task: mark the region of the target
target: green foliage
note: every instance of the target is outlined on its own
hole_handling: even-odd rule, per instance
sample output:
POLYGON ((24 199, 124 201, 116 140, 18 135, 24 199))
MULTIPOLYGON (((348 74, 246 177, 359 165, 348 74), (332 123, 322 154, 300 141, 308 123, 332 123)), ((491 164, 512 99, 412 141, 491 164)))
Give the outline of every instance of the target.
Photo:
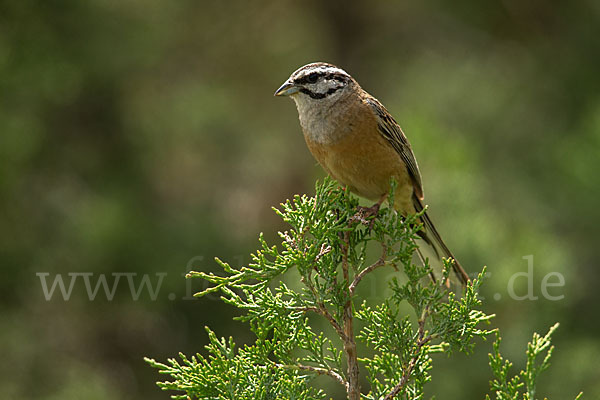
MULTIPOLYGON (((489 364, 493 372, 494 378, 490 383, 491 389, 494 391, 496 400, 534 400, 536 392, 536 383, 540 373, 546 370, 550 365, 550 360, 554 348, 551 344, 551 336, 558 327, 558 323, 549 329, 548 333, 543 337, 534 332, 532 341, 528 344, 526 354, 526 368, 516 375, 509 377, 510 370, 512 363, 501 356, 499 348, 500 348, 501 339, 498 333, 496 333, 497 338, 493 345, 493 351, 489 356, 489 364), (542 362, 538 362, 537 356, 543 356, 542 362)), ((575 400, 581 399, 582 393, 580 393, 575 400)), ((491 400, 490 396, 486 396, 486 400, 491 400)))
POLYGON ((264 349, 259 346, 247 346, 236 351, 232 337, 228 342, 223 338, 219 340, 211 330, 207 329, 209 335, 210 343, 207 347, 210 354, 209 360, 200 356, 188 358, 180 353, 181 363, 174 359, 169 360, 170 366, 148 360, 151 365, 160 369, 162 373, 172 375, 177 381, 160 383, 160 387, 166 390, 175 390, 186 391, 187 395, 171 396, 176 399, 186 399, 190 396, 194 398, 211 399, 221 398, 246 400, 276 399, 280 398, 291 399, 323 399, 323 394, 314 391, 305 384, 306 376, 301 376, 292 370, 278 367, 273 364, 260 363, 264 349))
MULTIPOLYGON (((281 246, 270 246, 261 235, 259 239, 261 248, 253 254, 251 264, 237 269, 217 259, 225 275, 192 271, 187 277, 200 277, 212 285, 197 296, 220 291, 225 302, 244 311, 238 319, 248 323, 256 336, 256 343, 235 349, 233 339, 220 339, 209 329, 208 358, 198 354, 190 358, 180 353, 182 363, 170 358, 168 365, 147 359, 149 363, 174 380, 159 383, 160 388, 185 392, 172 398, 225 399, 322 399, 326 394, 311 387, 310 380, 316 375, 326 375, 343 386, 349 399, 423 399, 425 384, 431 380, 432 354, 456 351, 471 353, 476 337, 484 339, 494 331, 480 328, 493 317, 479 310, 478 292, 484 271, 458 295, 442 284, 450 274, 450 264, 446 262, 441 280, 436 283, 429 280, 430 266, 412 263, 419 228, 418 215, 403 218, 390 208, 383 208, 374 216, 370 209, 359 207, 357 200, 327 178, 323 184, 317 184, 315 197, 299 196, 287 201, 277 213, 289 226, 289 230, 280 233, 281 246), (366 275, 384 267, 403 270, 404 279, 393 278, 389 284, 391 294, 379 304, 371 304, 365 299, 355 306, 360 299, 356 290, 366 275), (294 290, 283 281, 284 275, 294 268, 298 271, 302 285, 301 290, 294 290), (313 314, 324 318, 331 327, 332 336, 315 328, 308 317, 313 314), (362 368, 367 372, 368 390, 361 390, 359 375, 362 368), (370 351, 365 354, 357 355, 356 339, 365 344, 370 351), (413 309, 411 313, 399 312, 407 306, 413 309), (378 256, 368 256, 374 248, 378 250, 378 256)), ((500 357, 497 341, 491 361, 496 379, 492 386, 499 400, 514 399, 522 384, 517 377, 507 381, 509 364, 500 357)), ((534 398, 536 377, 548 366, 551 348, 541 365, 536 366, 534 357, 548 348, 551 331, 546 337, 534 336, 534 342, 529 346, 527 370, 522 375, 530 399, 534 398)))

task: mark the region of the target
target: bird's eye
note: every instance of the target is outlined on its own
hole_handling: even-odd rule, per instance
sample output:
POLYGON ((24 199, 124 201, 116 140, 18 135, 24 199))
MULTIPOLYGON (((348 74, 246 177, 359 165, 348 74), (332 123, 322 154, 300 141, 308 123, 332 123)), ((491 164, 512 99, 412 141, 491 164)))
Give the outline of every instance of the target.
POLYGON ((307 82, 310 83, 316 83, 318 79, 319 75, 317 73, 313 72, 307 76, 307 82))

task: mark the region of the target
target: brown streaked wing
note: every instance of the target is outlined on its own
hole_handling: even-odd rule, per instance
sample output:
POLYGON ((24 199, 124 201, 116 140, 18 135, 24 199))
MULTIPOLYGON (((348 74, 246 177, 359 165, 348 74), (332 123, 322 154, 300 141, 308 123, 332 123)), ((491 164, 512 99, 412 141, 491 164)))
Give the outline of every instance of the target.
POLYGON ((417 163, 410 144, 398 123, 394 119, 381 103, 376 98, 368 97, 365 101, 369 104, 374 111, 377 117, 379 131, 390 143, 400 156, 405 163, 413 184, 416 196, 422 201, 424 196, 421 177, 417 163))

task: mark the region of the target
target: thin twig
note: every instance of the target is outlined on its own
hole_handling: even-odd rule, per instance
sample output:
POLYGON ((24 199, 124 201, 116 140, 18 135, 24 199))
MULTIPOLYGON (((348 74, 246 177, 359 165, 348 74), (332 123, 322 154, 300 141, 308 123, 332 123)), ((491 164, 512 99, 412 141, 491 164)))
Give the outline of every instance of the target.
POLYGON ((311 292, 318 306, 319 307, 304 307, 301 309, 308 311, 312 311, 317 313, 325 317, 343 340, 345 340, 345 334, 343 330, 339 324, 331 314, 322 301, 317 291, 312 283, 311 276, 313 270, 308 270, 308 280, 301 278, 302 281, 311 292))
POLYGON ((382 255, 377 261, 361 271, 355 276, 353 282, 349 285, 349 290, 351 297, 355 291, 357 286, 363 278, 363 277, 377 268, 386 265, 386 260, 388 248, 386 244, 382 244, 382 255))
POLYGON ((315 266, 314 266, 316 270, 316 265, 320 258, 327 254, 331 251, 331 246, 327 245, 324 242, 321 246, 320 250, 316 257, 315 258, 314 262, 315 266))
MULTIPOLYGON (((344 306, 343 319, 343 330, 345 335, 344 344, 344 351, 346 355, 347 363, 347 377, 348 381, 347 390, 347 394, 348 400, 360 400, 361 392, 360 393, 359 371, 356 348, 356 344, 354 339, 352 305, 352 295, 349 285, 348 289, 347 300, 344 306)), ((343 246, 342 269, 345 282, 350 283, 349 274, 348 252, 349 250, 349 232, 345 231, 343 240, 344 244, 343 246)))
POLYGON ((276 366, 280 368, 294 369, 303 370, 314 372, 320 375, 326 375, 331 377, 337 382, 341 384, 342 386, 347 387, 348 384, 342 376, 334 370, 306 365, 299 364, 291 365, 275 363, 276 366))
POLYGON ((429 313, 428 308, 425 308, 420 319, 418 321, 418 329, 415 353, 409 362, 408 366, 403 371, 403 373, 399 383, 395 386, 389 394, 384 397, 384 400, 390 400, 394 399, 406 385, 409 381, 412 373, 420 356, 421 348, 433 339, 432 335, 425 336, 425 321, 429 313))
POLYGON ((338 334, 342 340, 346 340, 346 336, 342 328, 339 324, 323 304, 322 303, 317 307, 302 307, 298 309, 305 311, 311 311, 316 313, 325 317, 338 334))

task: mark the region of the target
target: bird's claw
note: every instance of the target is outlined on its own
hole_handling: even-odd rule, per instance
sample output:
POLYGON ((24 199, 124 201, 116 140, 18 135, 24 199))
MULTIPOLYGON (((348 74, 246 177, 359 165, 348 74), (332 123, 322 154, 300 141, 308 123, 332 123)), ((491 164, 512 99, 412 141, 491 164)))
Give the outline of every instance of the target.
POLYGON ((353 217, 354 220, 356 220, 372 229, 373 225, 381 207, 381 203, 379 202, 370 207, 357 206, 357 213, 353 217))

